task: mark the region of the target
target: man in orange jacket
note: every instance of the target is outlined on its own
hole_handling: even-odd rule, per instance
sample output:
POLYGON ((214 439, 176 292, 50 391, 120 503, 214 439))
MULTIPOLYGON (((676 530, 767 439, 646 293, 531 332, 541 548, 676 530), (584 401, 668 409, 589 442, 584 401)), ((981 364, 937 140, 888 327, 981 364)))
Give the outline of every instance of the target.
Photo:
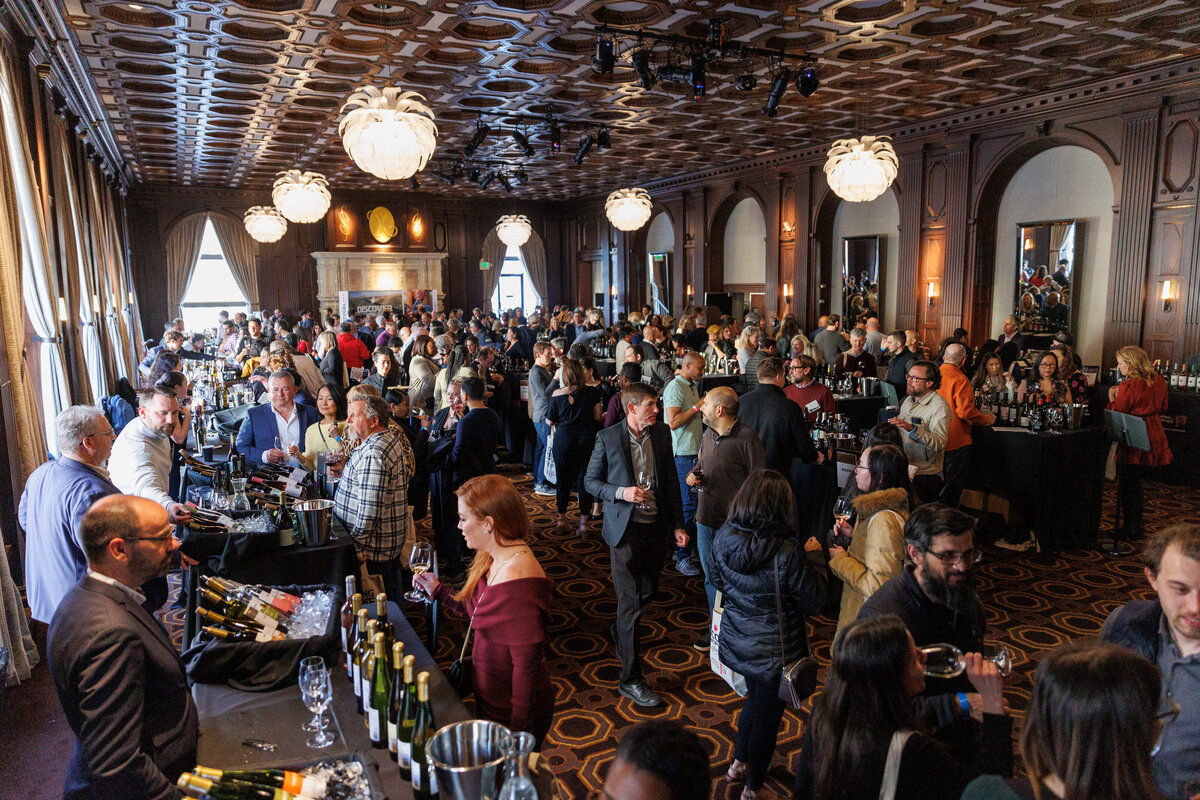
POLYGON ((943 463, 943 473, 944 485, 941 502, 952 507, 958 506, 968 473, 972 449, 972 425, 990 426, 996 421, 995 415, 982 413, 974 403, 974 393, 969 380, 962 368, 967 354, 964 345, 954 343, 946 347, 941 368, 941 384, 937 391, 948 403, 952 411, 943 463))

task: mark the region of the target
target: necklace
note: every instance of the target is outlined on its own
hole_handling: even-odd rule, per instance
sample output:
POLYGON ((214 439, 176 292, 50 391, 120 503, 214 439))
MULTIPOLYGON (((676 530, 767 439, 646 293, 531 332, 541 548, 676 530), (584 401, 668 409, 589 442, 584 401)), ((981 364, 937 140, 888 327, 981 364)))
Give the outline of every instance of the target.
POLYGON ((494 579, 502 572, 504 568, 512 559, 521 554, 531 552, 528 547, 523 547, 510 554, 497 566, 493 570, 489 570, 489 585, 491 585, 494 579))

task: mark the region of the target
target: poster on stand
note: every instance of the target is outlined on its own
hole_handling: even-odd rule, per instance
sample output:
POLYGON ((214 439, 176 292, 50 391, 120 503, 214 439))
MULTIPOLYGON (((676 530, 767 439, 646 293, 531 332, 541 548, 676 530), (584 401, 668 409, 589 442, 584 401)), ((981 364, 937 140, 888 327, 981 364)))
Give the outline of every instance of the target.
POLYGON ((422 306, 431 313, 437 311, 436 290, 419 289, 393 292, 383 291, 339 291, 338 295, 340 319, 347 319, 358 313, 378 315, 386 311, 401 312, 416 305, 422 306))

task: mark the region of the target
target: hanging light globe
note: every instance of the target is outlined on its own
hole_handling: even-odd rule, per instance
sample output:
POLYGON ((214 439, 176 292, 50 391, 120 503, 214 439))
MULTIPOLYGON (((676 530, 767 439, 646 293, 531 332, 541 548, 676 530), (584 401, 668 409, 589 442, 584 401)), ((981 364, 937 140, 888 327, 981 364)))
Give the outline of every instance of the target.
POLYGON ((497 220, 496 231, 498 237, 505 245, 519 247, 525 244, 530 238, 532 230, 529 220, 523 215, 506 215, 497 220))
POLYGON ((631 231, 639 229, 650 219, 652 212, 652 202, 647 191, 641 188, 622 188, 613 192, 608 196, 605 206, 606 217, 614 226, 623 231, 631 231))
POLYGON ((836 140, 831 146, 824 169, 829 186, 836 195, 850 202, 867 202, 879 197, 891 184, 898 174, 898 159, 888 137, 864 135, 859 139, 853 138, 836 140))
POLYGON ((259 242, 266 243, 277 242, 287 231, 287 221, 277 208, 269 206, 253 206, 246 211, 244 217, 244 225, 246 230, 252 238, 259 242))
POLYGON ((433 113, 424 103, 425 99, 421 94, 390 87, 381 90, 374 87, 366 87, 352 94, 341 109, 346 113, 339 126, 344 148, 359 168, 375 176, 389 180, 405 179, 420 171, 432 155, 436 146, 437 132, 433 113))
POLYGON ((296 223, 309 223, 316 222, 323 218, 330 206, 331 200, 327 179, 321 173, 291 169, 279 174, 273 186, 272 196, 275 206, 287 220, 296 223))

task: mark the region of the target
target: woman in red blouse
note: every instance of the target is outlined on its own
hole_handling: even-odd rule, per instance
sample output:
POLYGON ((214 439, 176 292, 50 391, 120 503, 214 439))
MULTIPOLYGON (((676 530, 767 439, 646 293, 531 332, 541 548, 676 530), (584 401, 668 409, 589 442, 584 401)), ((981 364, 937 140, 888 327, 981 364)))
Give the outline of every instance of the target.
POLYGON ((545 661, 549 650, 546 631, 550 610, 551 585, 527 543, 530 525, 524 502, 509 479, 495 474, 468 479, 458 490, 458 526, 468 546, 477 552, 463 588, 456 593, 427 572, 414 577, 420 586, 449 610, 471 619, 473 675, 476 710, 480 717, 501 723, 512 730, 532 732, 540 745, 550 727, 556 698, 545 661))
POLYGON ((1166 381, 1154 371, 1144 350, 1136 346, 1127 346, 1118 350, 1116 356, 1118 369, 1124 378, 1116 387, 1110 387, 1108 408, 1114 411, 1143 417, 1146 422, 1151 449, 1145 451, 1119 444, 1117 448, 1116 460, 1119 473, 1119 498, 1124 514, 1123 535, 1130 538, 1142 535, 1143 495, 1142 481, 1150 467, 1169 465, 1172 457, 1159 414, 1166 411, 1168 402, 1166 381))

